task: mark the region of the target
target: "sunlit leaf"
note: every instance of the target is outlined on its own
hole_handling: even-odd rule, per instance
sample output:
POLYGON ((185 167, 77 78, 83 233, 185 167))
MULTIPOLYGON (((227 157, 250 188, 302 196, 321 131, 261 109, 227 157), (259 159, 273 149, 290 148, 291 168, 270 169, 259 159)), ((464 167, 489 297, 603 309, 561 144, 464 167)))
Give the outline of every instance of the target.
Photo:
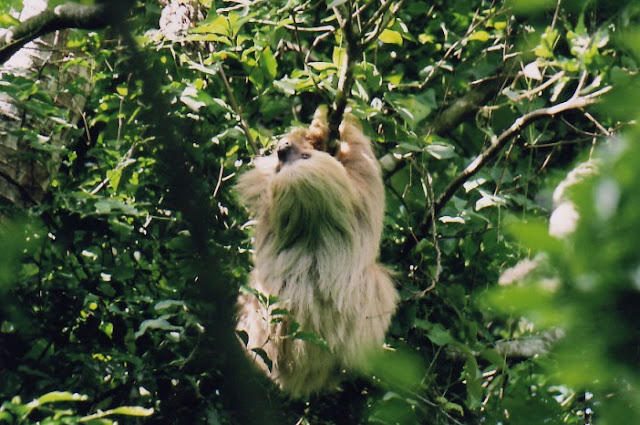
POLYGON ((403 39, 402 35, 398 32, 393 30, 385 29, 379 36, 379 40, 384 43, 388 44, 392 44, 403 45, 403 39))
POLYGON ((453 145, 448 145, 436 143, 432 143, 427 146, 426 150, 430 155, 439 160, 452 158, 456 155, 455 153, 455 149, 453 145))
POLYGON ((40 405, 44 404, 57 402, 70 401, 84 401, 88 400, 88 396, 76 393, 55 391, 46 394, 38 398, 37 400, 40 405))
POLYGON ((469 40, 475 40, 479 41, 484 42, 488 41, 490 39, 490 35, 489 33, 485 31, 480 30, 474 32, 469 36, 469 40))
POLYGON ((432 113, 432 112, 436 106, 435 94, 434 90, 429 89, 418 95, 407 95, 392 93, 385 93, 385 98, 389 103, 393 105, 396 111, 412 129, 414 127, 432 113))

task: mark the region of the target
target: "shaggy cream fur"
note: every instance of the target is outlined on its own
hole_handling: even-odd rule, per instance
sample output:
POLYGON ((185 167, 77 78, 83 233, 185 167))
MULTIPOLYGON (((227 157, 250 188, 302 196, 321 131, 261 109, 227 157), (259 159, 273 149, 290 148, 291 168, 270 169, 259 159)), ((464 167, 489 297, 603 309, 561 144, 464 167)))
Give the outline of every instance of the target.
POLYGON ((382 228, 384 209, 384 190, 379 166, 367 138, 353 118, 346 118, 340 128, 341 148, 336 157, 316 149, 324 145, 328 136, 326 118, 318 111, 309 129, 298 129, 283 137, 273 155, 256 159, 255 167, 240 178, 237 189, 257 221, 254 234, 254 268, 249 286, 260 293, 277 301, 268 304, 251 293, 241 295, 238 329, 248 332, 247 348, 256 361, 283 390, 294 396, 304 396, 328 390, 337 383, 341 369, 356 371, 362 367, 367 352, 382 344, 392 315, 395 310, 398 296, 387 270, 376 261, 382 228), (291 337, 291 317, 273 314, 274 309, 288 309, 302 331, 313 333, 326 341, 329 350, 316 343, 291 337), (272 363, 271 371, 263 360, 252 349, 263 349, 272 363))

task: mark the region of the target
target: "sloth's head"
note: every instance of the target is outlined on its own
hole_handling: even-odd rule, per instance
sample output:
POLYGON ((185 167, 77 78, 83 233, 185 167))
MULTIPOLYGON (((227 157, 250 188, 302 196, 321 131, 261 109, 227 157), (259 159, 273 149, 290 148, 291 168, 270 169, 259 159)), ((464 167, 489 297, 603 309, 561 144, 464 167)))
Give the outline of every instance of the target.
POLYGON ((267 191, 269 213, 266 224, 278 236, 283 248, 301 243, 312 244, 322 243, 322 238, 350 238, 353 232, 353 221, 356 195, 352 187, 346 170, 341 162, 331 155, 315 148, 314 140, 308 137, 308 131, 297 130, 283 137, 278 144, 274 155, 277 159, 277 164, 269 180, 267 191))
POLYGON ((271 155, 256 159, 255 168, 242 176, 237 186, 245 202, 258 220, 258 227, 277 240, 278 250, 287 249, 295 245, 303 245, 313 247, 327 244, 330 239, 334 243, 352 243, 356 225, 358 195, 344 166, 337 158, 324 151, 328 137, 329 131, 326 119, 326 111, 318 110, 309 128, 300 128, 292 130, 280 139, 271 155))
POLYGON ((278 172, 284 167, 289 166, 300 160, 307 160, 311 158, 315 152, 319 152, 314 144, 314 141, 307 136, 307 130, 296 130, 281 139, 277 145, 275 150, 278 160, 278 164, 276 167, 276 172, 278 172))

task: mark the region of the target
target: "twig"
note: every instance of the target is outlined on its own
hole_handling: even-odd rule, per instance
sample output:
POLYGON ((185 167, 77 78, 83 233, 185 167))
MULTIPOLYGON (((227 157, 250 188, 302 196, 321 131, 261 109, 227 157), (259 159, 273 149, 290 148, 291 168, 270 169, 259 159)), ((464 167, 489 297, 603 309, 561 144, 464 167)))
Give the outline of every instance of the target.
MULTIPOLYGON (((366 47, 377 40, 380 35, 388 25, 391 20, 398 12, 404 3, 405 0, 400 0, 394 7, 390 13, 385 13, 373 32, 367 36, 363 44, 366 47)), ((392 2, 389 1, 387 4, 392 2)))
POLYGON ((327 147, 329 152, 335 151, 337 147, 337 141, 339 137, 339 126, 342 120, 347 103, 347 99, 351 91, 354 81, 355 61, 361 52, 358 37, 354 29, 351 13, 347 13, 345 18, 341 17, 339 11, 335 9, 335 13, 343 33, 345 44, 345 53, 339 78, 337 91, 335 100, 329 113, 328 121, 330 132, 327 147))
POLYGON ((557 73, 552 77, 548 80, 542 84, 522 93, 512 100, 517 101, 526 98, 531 99, 535 95, 540 92, 552 85, 557 81, 562 78, 565 74, 564 70, 557 73))
POLYGON ((335 15, 343 34, 343 38, 345 45, 345 52, 338 82, 338 87, 335 99, 328 117, 328 121, 330 132, 327 148, 330 152, 336 149, 339 136, 339 126, 342 121, 348 98, 355 80, 354 73, 356 61, 368 44, 376 40, 381 31, 376 30, 363 41, 362 36, 372 24, 378 22, 378 29, 383 28, 388 24, 388 19, 395 15, 405 0, 400 0, 393 9, 390 15, 385 15, 393 3, 391 0, 387 0, 362 27, 361 31, 357 31, 353 20, 359 16, 360 10, 352 14, 349 9, 344 9, 343 15, 338 8, 334 8, 335 15))
POLYGON ((415 88, 422 90, 429 82, 437 70, 441 68, 447 61, 447 60, 458 47, 461 43, 468 41, 469 36, 481 25, 489 19, 495 16, 490 14, 474 23, 469 26, 465 34, 458 40, 452 43, 444 54, 435 65, 430 68, 429 72, 425 77, 423 81, 419 83, 415 82, 393 86, 392 89, 415 88))
POLYGON ((242 115, 242 111, 239 105, 231 88, 223 68, 223 66, 219 66, 218 72, 220 76, 230 101, 232 107, 236 115, 237 120, 245 133, 248 142, 251 148, 253 155, 258 155, 259 151, 248 126, 242 115))
POLYGON ((390 0, 385 1, 387 2, 382 2, 382 5, 367 22, 364 23, 362 27, 362 33, 366 33, 372 25, 374 25, 383 14, 385 14, 392 4, 393 2, 390 0))
MULTIPOLYGON (((572 97, 561 103, 548 107, 535 110, 528 113, 515 120, 513 124, 495 139, 487 149, 479 155, 458 175, 453 179, 436 200, 433 208, 435 212, 434 217, 438 215, 447 202, 453 197, 460 187, 486 165, 489 161, 495 157, 511 138, 524 128, 540 118, 552 116, 570 110, 581 109, 593 103, 597 97, 611 90, 611 85, 588 95, 579 95, 586 78, 584 73, 580 79, 578 86, 572 97)), ((428 215, 424 221, 418 227, 417 235, 427 235, 431 225, 432 215, 428 215)), ((412 248, 415 242, 408 240, 404 248, 412 248)))
POLYGON ((320 26, 316 27, 301 27, 296 25, 288 24, 282 24, 278 22, 268 20, 258 19, 250 19, 249 22, 256 23, 264 25, 277 26, 282 25, 284 28, 301 32, 319 32, 334 31, 335 29, 333 26, 329 25, 320 26))
POLYGON ((435 196, 432 184, 432 178, 428 170, 426 174, 427 184, 428 200, 430 203, 429 211, 432 229, 432 239, 436 253, 436 269, 435 274, 429 286, 422 291, 416 296, 423 297, 429 292, 434 289, 439 281, 442 269, 441 262, 441 251, 439 247, 438 239, 435 216, 435 196))
POLYGON ((220 160, 220 169, 218 179, 211 199, 215 199, 219 190, 220 187, 223 180, 224 166, 224 160, 220 160))

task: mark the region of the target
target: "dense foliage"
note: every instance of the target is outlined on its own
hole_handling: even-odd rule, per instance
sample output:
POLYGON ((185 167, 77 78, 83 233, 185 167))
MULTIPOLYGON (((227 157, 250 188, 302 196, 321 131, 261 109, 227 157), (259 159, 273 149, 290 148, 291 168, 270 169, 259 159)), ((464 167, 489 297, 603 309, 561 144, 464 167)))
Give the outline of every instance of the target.
MULTIPOLYGON (((637 116, 640 7, 635 2, 519 1, 505 4, 484 0, 369 2, 351 1, 200 2, 207 17, 173 41, 157 29, 162 5, 149 1, 135 4, 125 26, 96 32, 74 31, 67 47, 77 53, 70 65, 88 67, 92 91, 78 128, 35 80, 4 74, 2 88, 31 115, 53 119, 61 128, 74 127, 67 146, 54 150, 30 128, 19 134, 31 143, 34 158, 59 154, 60 164, 44 202, 26 209, 3 203, 0 214, 0 423, 239 423, 238 387, 247 386, 246 399, 255 400, 250 388, 269 393, 283 423, 470 424, 586 424, 593 414, 598 425, 640 421, 638 359, 640 271, 635 238, 640 229, 636 135, 627 124, 637 116), (307 403, 283 398, 264 381, 239 379, 247 373, 228 367, 235 352, 223 336, 230 325, 235 295, 250 271, 250 223, 232 188, 235 176, 246 169, 253 155, 268 151, 276 137, 294 126, 308 124, 316 107, 336 100, 347 47, 341 21, 353 11, 359 56, 352 58, 354 81, 348 97, 353 114, 360 118, 381 159, 387 191, 387 208, 381 260, 393 270, 402 300, 388 336, 389 354, 373 362, 371 376, 350 380, 339 393, 315 397, 307 403), (547 235, 552 191, 576 162, 598 157, 598 171, 571 189, 581 219, 575 232, 560 240, 547 235), (536 271, 509 285, 497 285, 502 272, 525 258, 538 258, 536 271), (507 344, 544 340, 552 334, 563 335, 555 350, 523 353, 507 344)), ((0 5, 1 23, 8 27, 10 3, 0 5)), ((66 89, 74 94, 79 82, 73 80, 66 89)))

